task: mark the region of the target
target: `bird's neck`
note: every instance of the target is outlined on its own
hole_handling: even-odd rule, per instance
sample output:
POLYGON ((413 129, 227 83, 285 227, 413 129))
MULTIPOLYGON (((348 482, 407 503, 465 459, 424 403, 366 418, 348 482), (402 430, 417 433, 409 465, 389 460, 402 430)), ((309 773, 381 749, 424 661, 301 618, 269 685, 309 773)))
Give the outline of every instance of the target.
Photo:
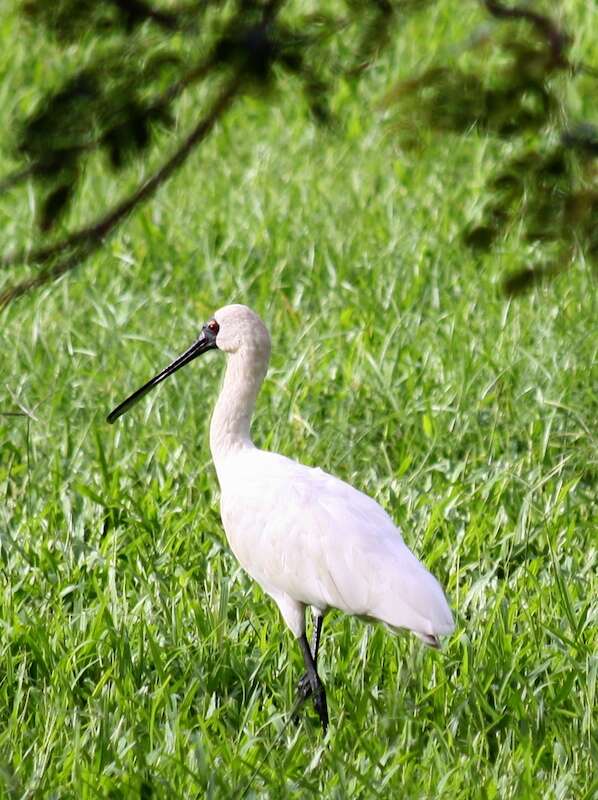
POLYGON ((267 370, 267 359, 251 351, 242 350, 228 356, 228 361, 222 388, 212 416, 210 428, 210 448, 217 471, 219 472, 219 466, 227 456, 239 450, 254 447, 250 435, 250 424, 257 396, 267 370))

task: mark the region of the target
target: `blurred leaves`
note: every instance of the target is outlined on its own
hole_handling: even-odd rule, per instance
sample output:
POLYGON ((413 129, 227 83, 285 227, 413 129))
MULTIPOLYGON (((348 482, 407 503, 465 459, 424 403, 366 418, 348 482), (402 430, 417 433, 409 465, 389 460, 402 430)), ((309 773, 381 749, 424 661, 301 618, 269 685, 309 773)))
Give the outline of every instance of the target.
MULTIPOLYGON (((476 249, 487 249, 511 226, 517 224, 521 226, 524 238, 531 242, 550 242, 558 244, 558 251, 565 259, 577 243, 581 244, 587 256, 593 258, 598 255, 598 237, 595 226, 596 215, 598 211, 598 189, 584 188, 591 183, 594 172, 592 161, 595 153, 582 147, 574 149, 569 146, 569 139, 564 135, 559 143, 544 148, 534 143, 506 161, 498 173, 488 178, 489 199, 484 207, 481 223, 465 232, 465 242, 476 249)), ((525 278, 526 270, 519 281, 510 280, 506 287, 531 285, 525 278)))
MULTIPOLYGON (((0 191, 32 179, 39 201, 36 205, 42 244, 3 256, 3 267, 26 263, 44 267, 38 275, 6 289, 0 296, 0 306, 28 290, 72 269, 99 246, 139 203, 146 201, 214 127, 219 118, 242 93, 258 91, 272 103, 271 86, 278 86, 281 73, 293 74, 315 120, 323 125, 332 122, 328 99, 339 76, 354 81, 392 41, 398 24, 407 14, 428 9, 436 0, 345 0, 329 11, 310 13, 288 8, 284 0, 252 0, 161 3, 144 0, 108 0, 98 3, 87 0, 27 0, 21 4, 26 19, 45 28, 59 47, 76 47, 82 37, 94 44, 85 62, 44 97, 17 129, 15 152, 22 166, 0 181, 0 191), (72 206, 90 154, 101 152, 109 168, 118 172, 136 159, 147 157, 158 129, 175 130, 176 102, 189 88, 206 85, 213 104, 191 131, 143 184, 88 224, 49 245, 44 241, 72 206)), ((530 8, 487 0, 483 4, 494 23, 461 47, 453 63, 435 65, 395 85, 384 97, 384 108, 397 108, 396 123, 403 145, 421 146, 423 128, 444 135, 469 135, 476 130, 498 138, 508 147, 500 173, 488 176, 483 209, 463 233, 464 242, 480 252, 494 246, 511 228, 522 228, 528 241, 561 241, 561 252, 550 257, 570 260, 577 247, 594 258, 596 247, 590 219, 595 210, 595 176, 589 164, 598 151, 596 128, 589 123, 570 122, 556 143, 555 132, 566 118, 558 75, 572 81, 578 74, 595 75, 589 67, 568 62, 569 35, 550 18, 530 8)), ((530 286, 527 263, 524 276, 507 285, 530 286)), ((550 266, 543 274, 552 274, 558 268, 550 266)))
POLYGON ((147 89, 158 86, 180 66, 180 58, 174 53, 162 51, 148 55, 138 46, 129 48, 124 58, 121 48, 111 48, 67 80, 59 90, 47 96, 21 127, 18 144, 18 154, 30 164, 29 174, 45 187, 46 197, 41 208, 39 223, 43 231, 52 227, 66 208, 76 189, 76 184, 83 168, 82 162, 95 149, 104 150, 113 168, 119 168, 132 156, 142 152, 149 145, 153 125, 172 126, 167 99, 146 99, 147 89))
MULTIPOLYGON (((159 10, 140 0, 112 0, 102 3, 61 0, 53 4, 32 0, 22 6, 28 18, 46 27, 60 42, 73 42, 84 32, 97 38, 99 54, 45 97, 19 128, 16 154, 28 164, 1 182, 3 190, 29 177, 40 183, 45 196, 39 217, 40 228, 46 232, 58 221, 76 191, 76 183, 83 171, 83 163, 92 150, 104 150, 113 169, 119 169, 150 147, 155 126, 173 127, 173 104, 186 89, 231 67, 244 77, 246 86, 267 87, 274 77, 273 66, 278 65, 300 78, 309 107, 317 121, 327 122, 330 118, 326 100, 332 85, 320 75, 322 49, 333 34, 346 27, 349 19, 322 15, 301 15, 296 29, 278 20, 278 12, 283 2, 239 2, 226 12, 216 3, 204 3, 159 10), (201 59, 185 61, 169 42, 171 32, 181 29, 188 36, 190 53, 201 52, 201 59), (155 36, 154 26, 167 29, 166 36, 155 36), (208 32, 202 36, 201 21, 208 32)), ((351 10, 354 20, 365 19, 367 33, 355 48, 360 62, 377 47, 383 30, 387 33, 392 7, 389 3, 373 0, 351 10)))
POLYGON ((484 4, 493 16, 510 22, 485 30, 458 53, 455 64, 432 66, 418 76, 397 83, 383 100, 384 107, 398 106, 397 130, 403 146, 420 146, 422 129, 441 135, 472 135, 479 132, 498 138, 505 152, 499 170, 486 176, 482 212, 462 233, 466 245, 480 252, 487 251, 514 229, 527 241, 541 245, 538 265, 525 265, 504 281, 507 294, 518 294, 570 267, 580 252, 595 263, 598 256, 598 236, 595 231, 598 196, 594 159, 598 154, 598 128, 587 122, 573 123, 562 132, 563 119, 568 118, 561 85, 555 79, 558 74, 572 81, 581 71, 566 57, 571 38, 550 19, 525 7, 507 6, 489 1, 484 4))
MULTIPOLYGON (((207 81, 211 86, 225 75, 232 75, 236 93, 266 89, 276 82, 281 70, 296 75, 314 119, 322 124, 331 121, 327 100, 334 76, 354 69, 356 59, 362 66, 376 53, 396 8, 385 0, 371 0, 359 5, 347 2, 347 15, 300 14, 291 24, 278 18, 285 1, 218 3, 203 2, 162 9, 141 0, 109 0, 99 3, 60 0, 53 4, 32 0, 22 6, 28 19, 47 28, 60 44, 75 42, 83 33, 94 39, 94 56, 42 99, 37 107, 21 124, 17 137, 16 154, 25 165, 0 182, 3 191, 31 178, 41 196, 37 222, 43 235, 55 227, 72 202, 89 155, 97 150, 106 154, 108 167, 118 171, 153 146, 155 128, 173 128, 176 101, 188 88, 207 81), (324 77, 325 53, 334 35, 351 27, 359 34, 346 64, 337 63, 324 77), (186 36, 186 48, 171 44, 173 31, 186 36)), ((4 267, 19 263, 41 264, 64 259, 38 278, 12 287, 0 296, 0 306, 25 290, 67 270, 101 244, 104 238, 136 205, 152 194, 141 185, 134 193, 94 222, 54 243, 3 257, 4 267)), ((184 143, 147 182, 154 189, 173 172, 169 165, 180 165, 191 149, 184 143)), ((405 11, 418 7, 422 3, 407 1, 395 5, 405 11)), ((230 103, 216 101, 212 107, 223 113, 230 103)), ((206 135, 216 121, 207 115, 206 135)), ((192 134, 189 139, 195 147, 199 141, 192 134)))

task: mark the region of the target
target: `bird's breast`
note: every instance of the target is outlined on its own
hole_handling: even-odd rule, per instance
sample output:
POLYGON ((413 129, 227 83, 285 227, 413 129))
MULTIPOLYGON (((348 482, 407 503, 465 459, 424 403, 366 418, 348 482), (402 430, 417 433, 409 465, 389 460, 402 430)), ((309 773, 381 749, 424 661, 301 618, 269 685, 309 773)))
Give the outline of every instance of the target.
POLYGON ((283 492, 276 481, 252 482, 248 480, 223 487, 221 498, 221 518, 228 542, 232 551, 245 571, 270 594, 285 593, 297 600, 307 603, 321 599, 317 588, 319 581, 318 571, 323 562, 313 550, 319 550, 318 542, 313 530, 304 524, 305 517, 298 503, 292 486, 286 486, 283 492))
POLYGON ((223 491, 221 497, 221 518, 226 536, 231 549, 243 567, 258 580, 276 558, 280 544, 272 533, 275 527, 274 514, 270 514, 253 498, 243 494, 229 493, 223 491))

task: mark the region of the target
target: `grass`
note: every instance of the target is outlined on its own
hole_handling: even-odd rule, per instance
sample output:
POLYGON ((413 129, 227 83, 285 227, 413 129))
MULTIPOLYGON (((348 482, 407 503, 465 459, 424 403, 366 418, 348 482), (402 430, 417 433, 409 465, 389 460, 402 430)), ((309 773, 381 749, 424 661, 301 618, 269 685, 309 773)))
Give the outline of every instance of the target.
MULTIPOLYGON (((72 277, 22 300, 4 312, 0 335, 4 361, 0 411, 24 416, 0 416, 0 785, 3 797, 414 798, 596 798, 596 695, 597 364, 595 278, 585 264, 514 303, 504 300, 499 280, 527 251, 516 235, 480 261, 461 244, 459 230, 481 202, 484 170, 500 156, 494 143, 482 138, 431 142, 419 151, 403 151, 372 108, 390 80, 422 63, 417 41, 464 36, 479 17, 475 7, 457 19, 446 1, 399 39, 395 66, 383 65, 365 81, 359 105, 342 86, 335 100, 343 125, 334 135, 316 130, 290 88, 275 111, 256 99, 245 100, 160 195, 72 277), (234 300, 248 303, 267 320, 275 344, 271 370, 259 401, 253 436, 260 445, 327 469, 372 494, 401 524, 406 541, 447 587, 458 628, 441 652, 334 613, 326 620, 321 664, 332 720, 330 735, 322 740, 313 710, 307 708, 298 727, 287 724, 302 660, 275 607, 235 564, 220 526, 216 477, 210 461, 206 428, 224 364, 214 353, 165 384, 112 429, 103 420, 113 406, 191 342, 212 309, 234 300)), ((11 36, 14 52, 1 55, 6 87, 38 72, 52 53, 11 36)), ((29 237, 28 197, 0 198, 4 248, 29 237)), ((117 185, 96 165, 71 223, 101 196, 116 197, 117 185)), ((25 93, 5 91, 12 108, 31 101, 32 87, 25 93)), ((8 14, 1 24, 9 34, 17 23, 8 14)), ((181 107, 181 126, 193 113, 181 107)))

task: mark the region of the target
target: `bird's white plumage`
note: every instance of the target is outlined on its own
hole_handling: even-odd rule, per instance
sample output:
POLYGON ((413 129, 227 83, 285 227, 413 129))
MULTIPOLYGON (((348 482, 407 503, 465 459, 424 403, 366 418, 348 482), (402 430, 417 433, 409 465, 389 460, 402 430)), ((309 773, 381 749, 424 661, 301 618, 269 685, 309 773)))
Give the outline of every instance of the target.
POLYGON ((394 628, 407 628, 429 643, 435 643, 438 635, 451 633, 454 627, 452 615, 439 583, 408 549, 392 519, 373 499, 320 469, 309 468, 278 454, 262 451, 251 444, 249 425, 257 394, 267 369, 270 347, 268 332, 258 316, 245 306, 233 305, 219 310, 215 316, 220 326, 216 344, 229 355, 223 387, 211 423, 210 444, 221 488, 221 516, 230 547, 244 568, 277 603, 290 629, 298 637, 305 631, 305 607, 309 605, 323 612, 332 607, 354 615, 381 620, 394 628))

